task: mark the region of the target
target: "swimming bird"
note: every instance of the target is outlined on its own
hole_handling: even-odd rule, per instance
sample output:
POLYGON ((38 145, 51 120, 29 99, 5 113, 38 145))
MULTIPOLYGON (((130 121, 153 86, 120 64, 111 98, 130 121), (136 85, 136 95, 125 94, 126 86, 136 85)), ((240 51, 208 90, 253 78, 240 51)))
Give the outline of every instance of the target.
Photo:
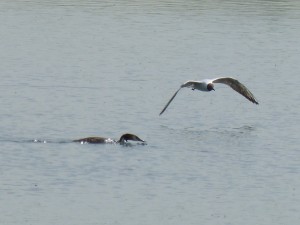
POLYGON ((180 90, 185 87, 190 88, 193 90, 197 89, 198 90, 208 92, 214 90, 215 92, 214 85, 216 83, 220 83, 225 84, 229 86, 234 90, 241 94, 242 95, 250 101, 255 104, 259 104, 253 94, 246 87, 246 86, 241 83, 237 80, 233 78, 229 77, 222 77, 218 78, 210 79, 206 79, 199 81, 187 81, 183 84, 180 87, 171 98, 160 113, 159 115, 163 114, 163 112, 164 112, 180 90))
POLYGON ((72 141, 75 142, 87 143, 98 144, 112 143, 124 144, 130 140, 135 141, 139 141, 145 143, 145 141, 141 139, 137 136, 133 134, 126 133, 121 136, 119 140, 114 140, 110 138, 98 137, 90 137, 74 140, 72 141))

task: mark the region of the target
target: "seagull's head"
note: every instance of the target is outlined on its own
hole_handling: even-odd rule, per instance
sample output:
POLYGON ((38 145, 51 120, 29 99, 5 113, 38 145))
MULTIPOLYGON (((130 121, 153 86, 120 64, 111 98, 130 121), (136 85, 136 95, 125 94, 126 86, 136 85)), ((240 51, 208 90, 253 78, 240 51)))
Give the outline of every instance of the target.
POLYGON ((210 82, 207 86, 207 90, 210 91, 214 90, 215 92, 214 85, 211 83, 210 82))

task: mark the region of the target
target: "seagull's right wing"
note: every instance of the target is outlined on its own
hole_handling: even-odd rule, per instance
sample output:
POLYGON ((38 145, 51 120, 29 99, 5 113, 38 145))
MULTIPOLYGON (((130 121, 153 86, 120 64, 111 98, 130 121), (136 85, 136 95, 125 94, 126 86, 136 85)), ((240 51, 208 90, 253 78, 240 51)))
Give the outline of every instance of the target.
POLYGON ((193 87, 196 82, 194 81, 188 81, 186 82, 180 86, 180 88, 176 91, 172 97, 168 102, 160 113, 159 115, 163 114, 165 110, 166 110, 169 105, 173 100, 177 94, 180 90, 180 89, 184 87, 188 87, 193 88, 193 87))
POLYGON ((182 88, 180 87, 174 94, 170 100, 168 102, 160 113, 159 115, 160 115, 164 112, 175 97, 180 90, 182 88))

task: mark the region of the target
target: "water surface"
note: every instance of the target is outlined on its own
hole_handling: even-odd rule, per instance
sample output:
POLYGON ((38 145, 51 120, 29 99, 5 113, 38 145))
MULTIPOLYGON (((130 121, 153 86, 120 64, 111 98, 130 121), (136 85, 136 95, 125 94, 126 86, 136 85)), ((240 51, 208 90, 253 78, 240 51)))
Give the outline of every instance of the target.
POLYGON ((2 1, 0 9, 0 72, 1 129, 0 134, 0 224, 228 224, 296 224, 300 219, 299 96, 300 50, 299 35, 300 3, 294 0, 278 1, 112 1, 2 1), (213 93, 182 90, 162 116, 157 115, 182 82, 192 79, 198 80, 219 76, 234 76, 247 85, 257 98, 260 104, 256 106, 226 87, 219 84, 213 93), (143 146, 95 145, 72 143, 71 140, 88 136, 104 136, 118 139, 125 132, 135 133, 149 144, 143 146), (35 139, 43 142, 34 143, 35 139))

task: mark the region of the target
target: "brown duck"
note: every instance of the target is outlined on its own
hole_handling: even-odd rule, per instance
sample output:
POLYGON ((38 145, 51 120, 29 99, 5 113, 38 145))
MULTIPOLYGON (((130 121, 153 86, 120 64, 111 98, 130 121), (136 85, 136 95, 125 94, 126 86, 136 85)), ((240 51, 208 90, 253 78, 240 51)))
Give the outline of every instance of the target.
POLYGON ((87 143, 98 144, 115 143, 120 144, 124 144, 128 142, 129 141, 137 141, 145 143, 145 141, 141 139, 137 136, 133 134, 126 133, 121 136, 119 140, 114 140, 110 138, 100 137, 90 137, 79 139, 73 140, 73 142, 87 143))

